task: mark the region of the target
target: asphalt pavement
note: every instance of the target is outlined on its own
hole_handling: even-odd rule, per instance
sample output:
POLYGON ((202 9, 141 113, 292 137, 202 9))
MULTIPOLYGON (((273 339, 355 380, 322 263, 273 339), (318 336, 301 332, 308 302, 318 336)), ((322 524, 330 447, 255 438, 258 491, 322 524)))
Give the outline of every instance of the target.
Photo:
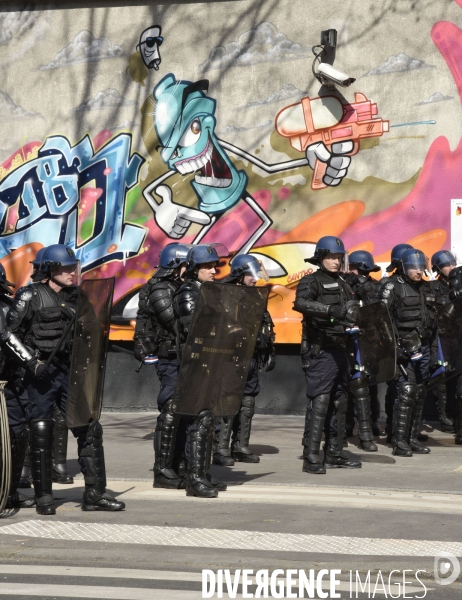
POLYGON ((91 598, 162 599, 217 597, 220 578, 225 582, 222 598, 249 597, 258 592, 256 571, 286 577, 288 569, 294 571, 296 595, 278 595, 278 586, 268 588, 269 597, 298 597, 302 572, 317 577, 325 569, 329 571, 310 597, 309 585, 303 597, 380 598, 424 598, 450 600, 462 597, 462 578, 446 586, 435 581, 435 564, 440 583, 452 575, 462 551, 462 446, 454 445, 454 436, 427 425, 423 428, 429 436, 430 454, 403 458, 393 457, 384 437, 376 440, 380 451, 369 454, 357 448, 358 438, 350 438, 348 451, 364 462, 361 470, 332 469, 325 476, 302 473, 302 448, 303 416, 255 416, 250 447, 262 458, 259 464, 236 463, 235 467, 212 467, 213 475, 228 482, 228 490, 209 500, 187 497, 184 490, 152 489, 153 437, 156 413, 103 413, 104 441, 109 489, 126 503, 126 510, 119 513, 84 513, 79 509, 84 485, 78 468, 75 440, 69 439, 68 465, 76 481, 71 486, 56 485, 57 515, 43 518, 30 509, 4 515, 0 522, 0 598, 91 598), (340 570, 337 596, 329 594, 329 578, 333 570, 340 570), (202 570, 208 569, 206 592, 215 578, 215 595, 202 595, 202 570), (252 570, 251 585, 246 592, 243 570, 252 570), (231 583, 239 584, 233 595, 231 583), (443 558, 435 562, 435 556, 442 553, 443 558))

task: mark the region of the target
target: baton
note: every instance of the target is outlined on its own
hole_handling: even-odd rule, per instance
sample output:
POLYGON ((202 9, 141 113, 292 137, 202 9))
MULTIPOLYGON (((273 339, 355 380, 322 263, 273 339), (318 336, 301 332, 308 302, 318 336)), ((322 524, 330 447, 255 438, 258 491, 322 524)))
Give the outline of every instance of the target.
MULTIPOLYGON (((122 347, 113 344, 111 347, 115 350, 119 352, 122 352, 134 356, 134 352, 122 347)), ((144 364, 143 359, 139 364, 137 368, 135 370, 136 373, 139 373, 141 369, 144 364)))

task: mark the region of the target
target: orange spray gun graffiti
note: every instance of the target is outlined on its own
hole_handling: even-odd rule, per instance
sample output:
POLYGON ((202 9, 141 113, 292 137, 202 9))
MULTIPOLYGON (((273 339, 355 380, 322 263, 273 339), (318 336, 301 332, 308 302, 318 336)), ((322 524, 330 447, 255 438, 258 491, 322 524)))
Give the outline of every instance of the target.
MULTIPOLYGON (((302 153, 312 144, 322 142, 331 151, 332 144, 339 142, 352 141, 354 145, 351 155, 358 153, 361 139, 379 137, 389 130, 389 121, 377 117, 378 112, 377 104, 372 102, 362 93, 355 93, 355 103, 342 103, 336 96, 326 96, 314 98, 305 97, 298 103, 285 107, 276 115, 275 124, 276 130, 280 135, 289 139, 291 146, 302 153)), ((311 185, 312 190, 321 189, 327 187, 323 182, 327 164, 316 159, 311 185)))

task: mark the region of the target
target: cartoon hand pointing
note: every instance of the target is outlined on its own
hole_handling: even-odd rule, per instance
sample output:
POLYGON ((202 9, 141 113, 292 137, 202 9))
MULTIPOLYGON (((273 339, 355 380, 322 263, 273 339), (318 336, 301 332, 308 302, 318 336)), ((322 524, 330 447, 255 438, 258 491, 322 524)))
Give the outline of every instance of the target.
POLYGON ((153 211, 155 220, 159 227, 170 237, 174 239, 179 239, 183 237, 191 224, 196 223, 200 225, 209 225, 211 218, 206 214, 201 211, 174 203, 172 200, 172 193, 171 188, 166 185, 160 185, 153 189, 149 186, 143 191, 143 195, 153 211), (152 196, 151 189, 156 194, 161 197, 162 201, 158 202, 156 198, 152 196))

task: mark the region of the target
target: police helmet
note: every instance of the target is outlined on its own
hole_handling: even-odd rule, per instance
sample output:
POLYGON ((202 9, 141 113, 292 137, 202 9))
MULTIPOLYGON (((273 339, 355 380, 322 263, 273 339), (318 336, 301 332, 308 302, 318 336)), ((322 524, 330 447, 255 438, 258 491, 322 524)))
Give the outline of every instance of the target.
POLYGON ((432 255, 431 262, 433 272, 442 274, 442 268, 449 266, 456 266, 457 262, 456 257, 450 251, 446 250, 440 250, 432 255))
POLYGON ((203 264, 218 263, 220 258, 228 256, 229 253, 225 246, 221 244, 212 244, 208 245, 196 245, 191 247, 187 255, 186 262, 186 274, 192 274, 195 268, 203 264))
POLYGON ((266 282, 270 281, 268 275, 262 263, 255 257, 250 254, 242 254, 235 256, 231 262, 231 267, 230 278, 235 279, 243 275, 250 275, 257 281, 263 278, 266 282))
POLYGON ((174 270, 186 262, 187 256, 190 249, 191 245, 176 243, 171 243, 164 247, 160 253, 158 269, 155 274, 156 277, 165 277, 171 275, 174 270))
POLYGON ((412 248, 405 250, 402 254, 401 259, 401 263, 404 274, 408 275, 409 270, 419 270, 424 272, 426 268, 426 263, 425 254, 421 250, 412 248))
POLYGON ((45 248, 40 248, 42 249, 39 249, 35 257, 30 263, 33 265, 34 269, 38 269, 42 261, 42 259, 45 248))
POLYGON ((308 262, 314 265, 320 265, 322 260, 327 254, 332 253, 342 253, 345 257, 347 253, 344 246, 342 240, 334 236, 325 236, 320 238, 316 245, 315 249, 314 256, 305 260, 305 262, 308 262))
POLYGON ((63 244, 55 244, 45 247, 41 258, 41 265, 46 267, 57 266, 68 266, 77 265, 78 261, 73 250, 69 247, 63 244))
POLYGON ((405 251, 414 248, 410 244, 402 243, 393 247, 391 254, 391 261, 390 265, 386 269, 387 274, 400 266, 402 256, 405 251))
POLYGON ((3 288, 4 293, 5 291, 10 294, 10 290, 7 288, 9 287, 15 287, 15 285, 7 280, 6 273, 5 269, 2 263, 0 263, 0 287, 3 288))
POLYGON ((354 266, 360 270, 366 272, 375 272, 380 271, 381 267, 374 263, 374 258, 370 252, 363 250, 358 250, 353 252, 349 256, 349 265, 354 266))

